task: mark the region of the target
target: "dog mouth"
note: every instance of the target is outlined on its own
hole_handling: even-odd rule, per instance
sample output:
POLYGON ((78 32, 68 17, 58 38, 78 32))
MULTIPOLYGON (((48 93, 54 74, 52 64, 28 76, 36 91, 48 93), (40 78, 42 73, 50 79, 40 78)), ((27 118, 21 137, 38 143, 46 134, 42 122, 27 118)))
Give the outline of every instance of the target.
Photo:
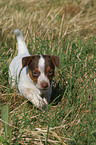
POLYGON ((43 92, 48 90, 49 88, 50 87, 46 88, 39 88, 39 90, 43 92))
POLYGON ((50 87, 49 86, 45 88, 44 88, 37 86, 38 89, 42 92, 47 92, 48 91, 50 87))

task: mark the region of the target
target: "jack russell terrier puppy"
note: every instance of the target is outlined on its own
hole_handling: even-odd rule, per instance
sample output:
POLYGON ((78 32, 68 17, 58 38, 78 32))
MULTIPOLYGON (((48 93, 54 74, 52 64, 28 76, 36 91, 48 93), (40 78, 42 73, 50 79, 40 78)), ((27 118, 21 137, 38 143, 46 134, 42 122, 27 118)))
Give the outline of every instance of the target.
POLYGON ((26 45, 21 32, 17 29, 13 32, 16 34, 18 46, 18 55, 14 58, 10 64, 9 69, 9 84, 13 87, 17 84, 19 90, 21 94, 31 102, 38 108, 39 108, 41 107, 42 109, 47 108, 46 107, 50 102, 52 91, 52 79, 54 75, 54 71, 55 67, 59 68, 60 66, 60 60, 58 56, 48 55, 30 55, 29 53, 26 45))

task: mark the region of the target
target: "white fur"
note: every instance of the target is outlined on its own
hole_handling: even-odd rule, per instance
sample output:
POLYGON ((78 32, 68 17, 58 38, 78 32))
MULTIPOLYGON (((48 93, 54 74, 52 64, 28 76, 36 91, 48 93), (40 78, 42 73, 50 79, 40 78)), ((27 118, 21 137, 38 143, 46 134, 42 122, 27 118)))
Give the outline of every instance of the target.
POLYGON ((48 78, 46 77, 45 72, 45 60, 42 56, 42 54, 39 60, 38 67, 38 68, 40 72, 40 77, 39 75, 38 80, 36 85, 39 89, 40 88, 42 87, 40 86, 42 82, 44 82, 48 83, 49 88, 50 87, 50 83, 48 78))
POLYGON ((46 106, 50 100, 51 95, 52 91, 52 83, 50 87, 50 84, 48 78, 44 75, 44 71, 45 67, 44 69, 45 63, 43 58, 41 55, 41 58, 40 58, 38 66, 41 72, 40 76, 38 77, 38 81, 36 85, 34 85, 34 83, 30 77, 29 74, 26 73, 26 68, 25 66, 22 70, 22 58, 26 56, 30 56, 29 51, 28 53, 27 47, 24 40, 21 32, 18 29, 13 32, 16 34, 18 45, 18 55, 14 58, 10 64, 9 69, 9 83, 10 83, 12 87, 14 87, 17 81, 18 88, 21 94, 31 102, 37 107, 39 108, 42 107, 42 108, 46 106), (41 92, 43 91, 39 89, 40 87, 40 85, 42 81, 46 81, 48 83, 49 87, 49 89, 45 91, 41 92), (43 99, 41 96, 43 92, 43 99))

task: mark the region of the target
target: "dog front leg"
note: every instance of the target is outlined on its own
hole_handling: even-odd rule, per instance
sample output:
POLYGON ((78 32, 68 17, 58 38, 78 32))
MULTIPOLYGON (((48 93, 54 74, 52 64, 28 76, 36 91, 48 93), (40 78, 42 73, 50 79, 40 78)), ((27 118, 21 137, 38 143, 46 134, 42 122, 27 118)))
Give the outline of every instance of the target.
POLYGON ((20 91, 22 90, 19 90, 22 95, 26 98, 33 104, 38 108, 44 110, 45 110, 48 104, 47 100, 44 98, 43 100, 42 97, 40 95, 35 92, 34 93, 32 89, 31 91, 28 87, 27 89, 20 91))

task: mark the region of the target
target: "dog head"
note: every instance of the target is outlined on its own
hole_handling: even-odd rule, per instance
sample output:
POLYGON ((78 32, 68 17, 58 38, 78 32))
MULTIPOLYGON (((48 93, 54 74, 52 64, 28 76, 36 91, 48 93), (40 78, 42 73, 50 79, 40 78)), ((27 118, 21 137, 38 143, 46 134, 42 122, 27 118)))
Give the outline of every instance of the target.
POLYGON ((44 55, 34 55, 30 56, 24 57, 22 59, 22 64, 23 68, 27 66, 28 66, 28 72, 30 77, 36 86, 36 87, 42 91, 44 91, 48 90, 49 86, 50 87, 52 80, 52 79, 54 75, 54 71, 55 67, 59 68, 60 66, 60 60, 58 56, 44 55))

